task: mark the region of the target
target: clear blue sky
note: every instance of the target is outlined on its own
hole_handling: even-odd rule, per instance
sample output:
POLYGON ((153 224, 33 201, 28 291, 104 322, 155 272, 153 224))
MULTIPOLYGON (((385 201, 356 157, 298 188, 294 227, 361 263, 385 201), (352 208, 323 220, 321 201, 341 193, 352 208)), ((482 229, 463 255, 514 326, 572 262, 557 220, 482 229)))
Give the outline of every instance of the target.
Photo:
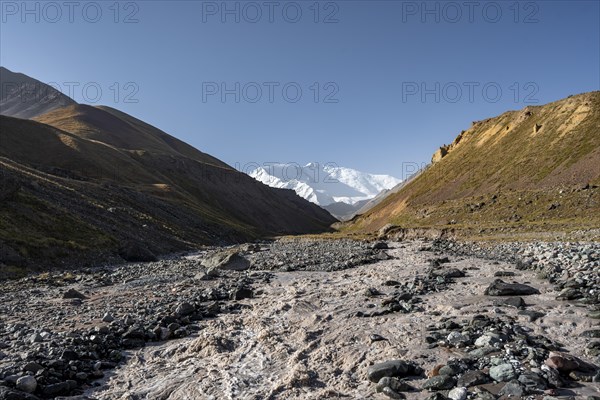
POLYGON ((80 2, 71 10, 60 1, 48 7, 48 2, 31 2, 27 4, 1 0, 0 65, 47 82, 57 82, 67 89, 65 82, 80 82, 73 94, 76 101, 85 102, 83 85, 88 84, 87 98, 94 101, 96 86, 103 90, 98 104, 113 106, 146 121, 233 165, 269 162, 329 162, 370 172, 403 176, 403 162, 425 163, 440 144, 448 143, 474 121, 526 106, 529 100, 541 104, 578 93, 600 89, 600 1, 479 1, 468 7, 464 1, 452 2, 419 2, 395 1, 323 1, 271 2, 227 2, 226 8, 240 13, 227 14, 222 2, 186 1, 122 1, 115 8, 115 1, 80 2), (209 94, 224 83, 232 90, 239 81, 239 104, 234 95, 209 94), (297 86, 302 90, 302 98, 293 104, 297 86), (422 98, 423 85, 431 92, 422 98), (263 96, 256 101, 258 85, 263 96), (315 104, 316 81, 320 89, 315 104), (269 86, 273 89, 273 102, 269 98, 269 86), (282 90, 287 83, 287 101, 282 90), (116 81, 120 90, 116 99, 116 81))

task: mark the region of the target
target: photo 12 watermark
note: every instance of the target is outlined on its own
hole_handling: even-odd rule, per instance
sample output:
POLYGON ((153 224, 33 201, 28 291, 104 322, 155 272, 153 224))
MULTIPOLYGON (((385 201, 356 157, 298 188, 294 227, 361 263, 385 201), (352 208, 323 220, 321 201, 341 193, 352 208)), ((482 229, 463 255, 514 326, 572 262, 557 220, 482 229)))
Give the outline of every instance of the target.
POLYGON ((10 98, 23 103, 34 103, 47 104, 61 101, 59 93, 67 96, 77 102, 93 104, 104 103, 112 103, 116 104, 123 103, 135 104, 140 102, 138 97, 140 90, 139 85, 135 82, 112 82, 108 84, 102 84, 98 82, 80 82, 74 81, 39 83, 30 83, 3 81, 0 90, 0 98, 3 102, 10 98))
POLYGON ((304 21, 311 21, 316 24, 334 24, 340 22, 340 2, 326 1, 201 1, 201 6, 201 15, 200 22, 205 23, 244 23, 248 24, 267 23, 271 24, 280 22, 294 24, 304 21))
POLYGON ((402 103, 418 102, 423 103, 474 103, 479 102, 496 103, 502 100, 508 100, 518 104, 538 104, 540 100, 536 97, 540 90, 537 82, 514 82, 509 85, 504 85, 497 82, 480 82, 476 81, 456 82, 445 82, 406 81, 402 82, 401 97, 402 103))
POLYGON ((339 183, 339 181, 328 174, 324 173, 326 169, 339 168, 338 164, 334 162, 327 162, 323 163, 317 162, 313 162, 303 165, 301 163, 287 161, 289 162, 250 162, 243 164, 236 162, 234 168, 238 171, 248 175, 251 175, 258 170, 264 170, 267 175, 267 181, 272 179, 274 183, 282 179, 285 181, 300 180, 306 180, 315 183, 339 183))
POLYGON ((514 23, 531 24, 540 22, 540 7, 538 1, 401 1, 401 23, 415 22, 426 23, 475 23, 479 22, 488 23, 498 23, 505 19, 514 23))
POLYGON ((6 1, 2 0, 0 4, 0 19, 4 24, 9 23, 78 23, 82 22, 95 24, 104 21, 116 23, 129 24, 139 23, 140 3, 131 1, 6 1))
POLYGON ((336 82, 313 82, 310 84, 303 84, 291 81, 289 82, 269 81, 261 82, 220 82, 210 81, 208 82, 202 82, 202 103, 270 103, 283 102, 293 104, 301 102, 308 102, 328 104, 335 104, 340 102, 339 96, 340 88, 336 82))

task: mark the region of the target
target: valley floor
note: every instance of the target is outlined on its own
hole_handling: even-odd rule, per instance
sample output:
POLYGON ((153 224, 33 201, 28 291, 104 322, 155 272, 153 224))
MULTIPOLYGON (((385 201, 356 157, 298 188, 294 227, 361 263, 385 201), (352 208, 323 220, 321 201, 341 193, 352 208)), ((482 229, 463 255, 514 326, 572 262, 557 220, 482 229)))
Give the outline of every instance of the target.
MULTIPOLYGON (((514 263, 463 255, 451 246, 419 241, 389 243, 389 249, 375 249, 363 242, 313 240, 265 243, 260 250, 246 255, 254 264, 249 271, 220 271, 218 276, 208 277, 199 262, 208 255, 200 253, 154 263, 135 264, 71 275, 50 275, 2 283, 0 335, 0 398, 10 390, 26 368, 40 383, 35 394, 45 398, 68 392, 92 399, 347 399, 427 398, 435 390, 454 399, 512 397, 600 396, 599 370, 592 365, 600 365, 598 309, 593 292, 585 291, 586 279, 598 279, 598 267, 592 260, 591 269, 576 264, 581 290, 575 301, 557 300, 558 289, 536 271, 514 263), (528 285, 540 293, 526 295, 515 287, 515 296, 495 296, 483 294, 496 279, 528 285), (578 359, 554 355, 561 371, 545 366, 551 351, 567 352, 578 359), (391 373, 381 362, 402 360, 408 371, 391 373), (407 385, 388 379, 376 384, 382 374, 404 376, 407 385), (63 299, 68 289, 76 289, 83 299, 63 299), (48 386, 62 384, 63 392, 48 392, 48 386)), ((591 244, 592 258, 597 247, 591 244)))

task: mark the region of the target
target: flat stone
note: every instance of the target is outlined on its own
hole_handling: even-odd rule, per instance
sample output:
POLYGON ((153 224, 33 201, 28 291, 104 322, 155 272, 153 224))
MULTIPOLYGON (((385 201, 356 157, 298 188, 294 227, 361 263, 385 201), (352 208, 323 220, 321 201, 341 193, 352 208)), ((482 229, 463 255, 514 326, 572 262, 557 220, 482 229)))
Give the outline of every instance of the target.
POLYGON ((412 365, 402 360, 392 360, 372 365, 368 368, 367 373, 368 378, 371 382, 378 383, 382 377, 402 377, 408 375, 412 371, 413 367, 412 365))
POLYGON ((433 377, 429 379, 423 384, 423 388, 431 391, 444 390, 448 390, 454 387, 456 381, 453 377, 446 375, 439 375, 433 377))
POLYGON ((507 396, 511 398, 519 398, 523 396, 524 392, 523 388, 521 386, 518 382, 514 381, 513 382, 509 382, 505 384, 499 392, 498 394, 501 396, 507 396))
POLYGON ((461 387, 468 387, 475 386, 483 384, 488 383, 490 380, 489 376, 482 372, 478 370, 473 370, 467 372, 461 376, 458 380, 457 385, 461 387))
POLYGON ((516 283, 507 283, 499 279, 496 279, 485 289, 484 294, 490 296, 516 296, 527 295, 540 294, 539 290, 536 289, 528 285, 516 283))

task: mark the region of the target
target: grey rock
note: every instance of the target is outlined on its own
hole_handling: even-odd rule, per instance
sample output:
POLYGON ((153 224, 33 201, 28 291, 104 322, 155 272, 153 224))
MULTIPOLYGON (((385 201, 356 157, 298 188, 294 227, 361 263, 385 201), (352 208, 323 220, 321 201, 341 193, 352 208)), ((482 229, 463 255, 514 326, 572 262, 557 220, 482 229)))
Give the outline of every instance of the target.
POLYGON ((29 338, 29 342, 32 343, 39 343, 43 341, 43 340, 42 336, 39 333, 35 332, 37 333, 33 333, 29 338))
POLYGON ((112 314, 107 312, 107 314, 106 312, 102 318, 102 321, 105 322, 109 323, 114 321, 114 316, 113 318, 112 314))
POLYGON ((387 376, 380 379, 376 386, 376 391, 381 392, 387 387, 391 388, 394 392, 401 392, 410 391, 413 389, 410 385, 403 381, 395 377, 387 377, 387 376))
POLYGON ((448 398, 454 400, 465 400, 467 397, 467 388, 465 387, 459 387, 452 389, 448 394, 448 398))
POLYGON ((410 364, 402 360, 392 360, 372 365, 368 368, 367 373, 368 378, 371 382, 378 383, 382 377, 401 377, 405 376, 409 374, 413 368, 410 364))
POLYGON ((494 400, 497 398, 493 394, 483 388, 479 387, 475 387, 474 386, 473 391, 475 395, 475 399, 482 400, 494 400))
POLYGON ((459 366, 452 364, 448 364, 450 365, 445 365, 439 369, 439 375, 446 375, 451 376, 453 377, 457 375, 461 372, 460 367, 457 367, 459 366))
POLYGON ((556 298, 558 300, 572 300, 579 299, 584 297, 580 290, 575 288, 564 288, 559 294, 556 298))
POLYGON ((518 398, 522 397, 524 393, 523 389, 519 383, 515 381, 513 381, 505 384, 499 392, 498 394, 501 396, 515 397, 518 398))
POLYGON ((469 355, 475 358, 480 358, 485 356, 498 350, 493 347, 489 346, 485 346, 485 347, 478 348, 470 351, 469 355))
POLYGON ((63 294, 63 299, 77 299, 84 300, 89 298, 80 292, 72 288, 63 294))
POLYGON ((45 368, 41 365, 35 362, 30 362, 23 367, 23 371, 28 372, 36 373, 39 371, 44 369, 45 368))
POLYGON ((530 286, 524 284, 514 283, 507 283, 499 279, 495 279, 485 290, 483 294, 491 296, 515 296, 539 294, 540 292, 536 289, 530 286))
POLYGON ((459 332, 455 331, 449 334, 446 339, 448 343, 452 345, 459 346, 463 345, 469 342, 470 341, 469 337, 466 336, 459 332))
POLYGON ((524 387, 530 391, 535 390, 544 390, 548 387, 548 383, 545 378, 542 377, 536 373, 531 371, 525 371, 520 374, 518 380, 524 387))
POLYGON ((251 265, 249 260, 235 251, 223 251, 215 254, 210 257, 203 260, 202 264, 207 270, 207 274, 211 276, 218 275, 218 272, 222 270, 233 271, 243 271, 249 269, 251 265))
POLYGON ((522 297, 512 297, 505 299, 502 304, 508 306, 514 307, 517 308, 521 308, 525 307, 525 302, 522 297))
POLYGON ((494 380, 498 382, 506 382, 510 381, 515 378, 516 378, 516 374, 512 365, 507 363, 491 367, 489 373, 490 377, 494 380))
POLYGON ((27 393, 34 393, 37 388, 37 380, 32 376, 23 376, 16 381, 16 388, 27 393))
POLYGON ((457 385, 461 387, 469 387, 484 384, 489 382, 490 380, 489 376, 482 372, 478 370, 471 370, 462 375, 458 380, 457 385))
POLYGON ((44 386, 42 390, 42 393, 47 396, 55 396, 64 394, 68 394, 68 393, 71 389, 71 385, 67 382, 59 382, 61 383, 52 384, 44 386))
POLYGON ((371 245, 370 248, 376 250, 380 250, 389 249, 389 247, 387 243, 382 241, 378 241, 380 242, 376 242, 371 245))
POLYGON ((496 271, 494 274, 495 277, 511 277, 515 276, 515 273, 511 271, 496 271))
POLYGON ((589 330, 585 331, 580 335, 581 337, 594 338, 600 338, 600 329, 597 329, 593 330, 589 330))
POLYGON ((454 378, 450 376, 446 375, 439 375, 431 378, 426 381, 425 382, 422 387, 425 389, 432 391, 443 390, 447 390, 453 388, 456 382, 454 378))
POLYGON ((178 315, 185 316, 189 315, 195 312, 195 307, 191 304, 187 302, 182 302, 184 303, 181 303, 177 306, 175 311, 178 315))
POLYGON ((384 389, 383 387, 382 393, 386 395, 388 397, 392 399, 404 399, 405 397, 403 394, 395 391, 389 387, 385 387, 384 389))
POLYGON ((4 386, 0 386, 0 399, 3 400, 39 400, 39 398, 32 394, 21 391, 14 390, 4 386))
POLYGON ((502 336, 496 333, 491 332, 487 332, 475 340, 475 346, 480 347, 494 346, 497 342, 498 343, 502 342, 503 338, 502 336))
POLYGON ((529 322, 533 322, 540 318, 544 317, 545 313, 539 311, 531 310, 522 310, 517 314, 526 316, 529 322))

